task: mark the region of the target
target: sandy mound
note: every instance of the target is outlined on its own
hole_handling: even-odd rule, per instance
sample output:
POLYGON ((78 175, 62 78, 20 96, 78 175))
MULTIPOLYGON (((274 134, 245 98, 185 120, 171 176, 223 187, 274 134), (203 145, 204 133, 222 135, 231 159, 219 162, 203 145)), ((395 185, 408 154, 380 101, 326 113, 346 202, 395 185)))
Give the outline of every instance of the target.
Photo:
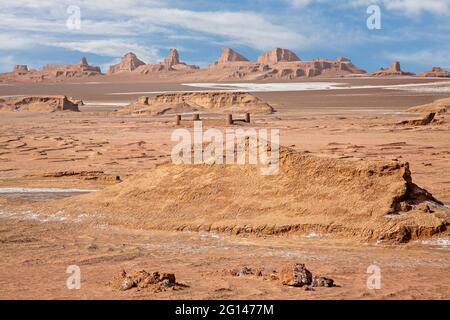
POLYGON ((417 113, 429 113, 433 112, 439 114, 443 114, 447 113, 450 108, 450 98, 447 98, 443 99, 437 100, 431 103, 417 106, 407 109, 408 112, 417 113))
MULTIPOLYGON (((430 194, 412 183, 408 164, 392 163, 371 163, 316 157, 286 148, 280 148, 280 169, 278 174, 264 177, 257 165, 177 165, 170 163, 157 166, 154 170, 134 177, 95 193, 62 200, 54 203, 55 211, 64 208, 64 214, 90 214, 94 222, 148 229, 195 231, 203 230, 234 233, 277 234, 293 232, 326 232, 364 240, 373 239, 401 242, 427 237, 444 232, 450 224, 450 215, 447 209, 430 194)), ((47 203, 43 209, 47 209, 53 205, 47 203)))
POLYGON ((123 114, 146 114, 157 115, 173 113, 178 113, 198 111, 202 110, 212 112, 216 112, 220 113, 225 112, 242 113, 247 112, 261 114, 268 114, 273 112, 273 108, 267 103, 248 93, 240 92, 225 92, 190 92, 168 93, 150 97, 142 97, 133 103, 119 110, 118 113, 123 114))
POLYGON ((450 77, 450 72, 440 67, 434 67, 429 70, 419 74, 418 76, 421 77, 446 77, 444 78, 450 77))
POLYGON ((79 111, 78 107, 83 104, 81 100, 77 100, 73 98, 68 98, 65 96, 28 96, 24 97, 4 99, 0 99, 0 112, 18 112, 22 111, 37 112, 44 112, 67 111, 79 111))
POLYGON ((410 76, 415 75, 414 73, 402 71, 401 69, 400 62, 396 61, 394 62, 393 62, 389 68, 381 68, 373 73, 372 72, 372 76, 381 76, 379 77, 388 76, 410 76))

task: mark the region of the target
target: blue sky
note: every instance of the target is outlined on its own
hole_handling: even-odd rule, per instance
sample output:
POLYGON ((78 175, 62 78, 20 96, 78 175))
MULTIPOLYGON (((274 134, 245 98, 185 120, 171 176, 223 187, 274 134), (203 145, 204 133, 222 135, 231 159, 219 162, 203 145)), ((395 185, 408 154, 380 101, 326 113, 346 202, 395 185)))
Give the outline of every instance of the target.
POLYGON ((91 64, 101 66, 103 70, 131 50, 147 63, 159 62, 171 47, 178 48, 183 61, 204 66, 215 61, 223 47, 231 47, 253 60, 263 51, 276 47, 290 48, 302 59, 307 60, 317 57, 334 59, 339 56, 348 57, 358 66, 370 71, 389 64, 393 60, 401 60, 403 70, 418 72, 438 65, 450 69, 450 0, 251 0, 229 0, 217 1, 195 0, 186 1, 174 0, 109 0, 105 1, 83 0, 0 0, 0 72, 9 71, 14 64, 27 64, 38 69, 47 63, 76 63, 81 56, 86 56, 91 64), (377 4, 381 11, 381 30, 369 30, 366 25, 367 9, 370 4, 377 4), (71 16, 67 9, 71 6, 77 6, 80 10, 80 29, 69 29, 66 23, 71 16))

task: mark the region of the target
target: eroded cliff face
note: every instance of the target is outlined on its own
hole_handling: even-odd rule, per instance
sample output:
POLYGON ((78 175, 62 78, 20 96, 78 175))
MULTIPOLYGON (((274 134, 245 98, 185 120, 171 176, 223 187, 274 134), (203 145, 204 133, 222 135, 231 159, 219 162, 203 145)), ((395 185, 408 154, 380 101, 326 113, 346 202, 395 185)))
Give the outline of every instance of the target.
POLYGON ((153 114, 158 115, 162 114, 206 110, 212 112, 234 112, 239 113, 248 112, 260 114, 268 114, 274 111, 272 107, 267 103, 261 100, 255 96, 244 92, 181 92, 179 93, 170 93, 149 97, 142 97, 133 103, 118 111, 120 114, 153 114))

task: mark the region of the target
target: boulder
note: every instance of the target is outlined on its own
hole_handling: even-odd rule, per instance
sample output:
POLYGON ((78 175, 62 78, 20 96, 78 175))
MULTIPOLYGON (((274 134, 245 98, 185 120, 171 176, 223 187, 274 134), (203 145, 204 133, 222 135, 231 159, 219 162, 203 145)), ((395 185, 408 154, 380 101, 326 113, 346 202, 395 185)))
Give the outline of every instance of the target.
POLYGON ((416 74, 410 72, 402 71, 399 61, 394 61, 389 68, 381 68, 376 71, 371 75, 374 76, 381 76, 379 77, 386 76, 411 76, 416 74))

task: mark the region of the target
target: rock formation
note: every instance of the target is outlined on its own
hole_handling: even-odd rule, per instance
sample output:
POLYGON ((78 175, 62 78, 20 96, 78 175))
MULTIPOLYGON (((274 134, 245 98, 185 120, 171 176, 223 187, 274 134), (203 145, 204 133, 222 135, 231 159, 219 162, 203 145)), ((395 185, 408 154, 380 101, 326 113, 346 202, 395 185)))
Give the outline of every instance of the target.
POLYGON ((221 55, 217 61, 216 60, 216 64, 220 64, 232 62, 237 62, 250 61, 242 55, 230 48, 224 48, 221 53, 221 55))
POLYGON ((5 99, 0 99, 0 112, 22 112, 26 111, 35 112, 44 112, 67 111, 79 111, 79 106, 83 104, 81 100, 78 100, 73 98, 69 98, 65 96, 27 96, 23 97, 17 97, 5 99))
POLYGON ((258 56, 257 62, 261 64, 271 65, 274 64, 281 62, 291 62, 300 61, 300 60, 295 53, 287 49, 280 48, 276 48, 268 52, 263 53, 259 58, 258 56))
MULTIPOLYGON (((145 229, 203 231, 201 230, 242 234, 273 235, 277 234, 319 232, 356 239, 375 240, 398 243, 448 234, 450 222, 450 211, 428 192, 413 183, 408 163, 356 161, 314 156, 280 146, 278 160, 278 173, 270 176, 260 175, 264 164, 221 164, 220 157, 214 159, 210 152, 203 154, 208 164, 175 164, 170 161, 142 174, 129 178, 120 183, 89 194, 56 201, 52 204, 46 203, 46 211, 51 205, 56 212, 65 207, 64 214, 77 217, 81 212, 88 215, 92 222, 113 225, 123 225, 145 229)), ((267 146, 266 150, 268 158, 274 148, 267 146)))
POLYGON ((366 74, 366 72, 354 66, 350 60, 342 57, 335 60, 317 59, 310 61, 281 61, 272 65, 244 61, 229 63, 216 63, 209 66, 205 73, 204 78, 211 78, 215 75, 220 80, 229 80, 233 79, 250 80, 257 80, 276 79, 291 80, 308 77, 325 76, 330 77, 343 76, 353 74, 366 74))
POLYGON ((440 99, 428 104, 421 105, 412 107, 407 110, 408 112, 417 113, 428 113, 447 114, 450 109, 450 98, 443 98, 445 99, 440 99))
POLYGON ((15 73, 19 75, 23 74, 27 74, 29 71, 28 66, 26 65, 15 65, 13 71, 13 73, 15 73))
POLYGON ((178 50, 171 48, 166 58, 161 63, 157 64, 148 64, 142 65, 137 68, 133 71, 134 74, 138 74, 149 75, 167 72, 168 71, 184 71, 191 72, 199 69, 199 67, 194 65, 190 65, 180 61, 178 50))
POLYGON ((429 70, 419 74, 418 76, 421 77, 441 77, 450 78, 450 72, 440 67, 434 67, 429 70))
POLYGON ((86 58, 83 56, 78 64, 61 65, 57 64, 49 64, 45 65, 42 71, 45 75, 49 75, 56 78, 60 77, 67 78, 100 75, 101 71, 99 67, 89 65, 86 58))
POLYGON ((169 51, 168 56, 164 59, 163 64, 169 69, 176 65, 180 64, 179 55, 178 51, 176 49, 172 48, 169 51))
POLYGON ((142 65, 145 65, 145 63, 139 59, 137 57, 134 53, 130 52, 129 52, 121 58, 121 60, 118 64, 112 65, 110 66, 109 70, 109 74, 113 74, 125 72, 130 72, 142 65))
POLYGON ((389 68, 381 68, 373 73, 371 74, 374 76, 380 77, 387 76, 410 76, 415 75, 414 73, 402 71, 401 69, 400 62, 396 61, 394 62, 393 62, 389 68))
POLYGON ((227 92, 222 91, 218 92, 188 92, 170 93, 162 94, 150 97, 141 97, 135 102, 117 111, 122 114, 148 114, 159 115, 171 113, 175 113, 190 112, 203 110, 220 113, 227 112, 243 113, 248 112, 259 114, 268 114, 273 112, 273 108, 267 103, 248 93, 242 92, 227 92))

